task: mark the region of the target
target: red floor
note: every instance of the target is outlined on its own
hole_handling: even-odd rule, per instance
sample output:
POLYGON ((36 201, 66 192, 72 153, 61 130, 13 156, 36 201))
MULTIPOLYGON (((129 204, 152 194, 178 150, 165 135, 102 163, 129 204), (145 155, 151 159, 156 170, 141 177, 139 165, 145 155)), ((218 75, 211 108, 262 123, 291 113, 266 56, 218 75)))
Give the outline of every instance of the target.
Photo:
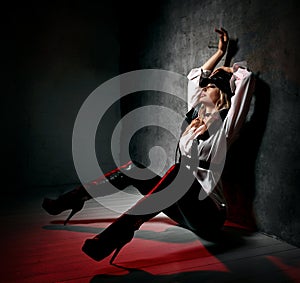
POLYGON ((119 268, 109 264, 109 258, 97 263, 80 251, 85 238, 89 238, 98 233, 110 223, 115 215, 99 207, 98 203, 92 201, 86 205, 85 210, 76 215, 68 226, 62 225, 66 213, 55 217, 47 215, 40 207, 41 199, 18 202, 13 201, 1 215, 2 226, 1 243, 1 269, 0 282, 141 282, 170 282, 174 283, 209 282, 300 282, 300 249, 259 233, 249 233, 240 229, 227 227, 226 238, 223 245, 216 245, 202 240, 189 231, 179 227, 161 214, 150 222, 143 225, 141 230, 136 233, 133 241, 126 245, 117 258, 116 263, 126 268, 119 268))

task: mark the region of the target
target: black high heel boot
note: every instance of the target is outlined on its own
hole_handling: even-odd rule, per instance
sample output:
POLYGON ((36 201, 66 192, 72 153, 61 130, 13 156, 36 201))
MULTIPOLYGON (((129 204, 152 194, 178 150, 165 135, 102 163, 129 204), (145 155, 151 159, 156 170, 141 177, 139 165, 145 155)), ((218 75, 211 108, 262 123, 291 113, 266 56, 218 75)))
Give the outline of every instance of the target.
MULTIPOLYGON (((81 186, 77 188, 60 196, 54 200, 47 198, 43 200, 42 206, 49 214, 53 215, 57 215, 66 210, 72 210, 64 223, 65 226, 73 215, 80 211, 83 207, 85 202, 86 201, 92 198, 84 187, 81 186)), ((131 179, 121 172, 120 169, 127 171, 135 170, 136 166, 132 162, 128 162, 128 163, 116 169, 109 172, 97 179, 86 184, 86 187, 94 190, 94 193, 99 196, 106 192, 106 185, 110 183, 117 187, 117 188, 121 190, 127 187, 130 183, 131 179)))
POLYGON ((180 166, 174 164, 168 171, 163 178, 160 178, 160 180, 148 194, 140 200, 124 214, 120 217, 101 233, 91 239, 87 239, 82 247, 82 251, 88 255, 88 256, 97 261, 100 261, 114 252, 109 264, 112 264, 114 260, 122 248, 133 239, 134 232, 139 229, 142 224, 147 221, 154 217, 160 213, 160 211, 154 212, 153 213, 140 215, 136 213, 145 203, 150 195, 164 188, 173 180, 176 175, 180 166))
POLYGON ((64 220, 64 225, 66 225, 73 215, 80 211, 83 207, 86 200, 91 199, 91 197, 88 193, 83 186, 81 186, 77 188, 60 196, 55 200, 50 199, 48 198, 44 198, 42 205, 45 211, 52 215, 57 215, 66 210, 72 209, 69 215, 65 221, 64 220))
POLYGON ((124 214, 109 226, 101 233, 91 239, 87 239, 82 247, 82 251, 90 257, 96 261, 100 261, 107 257, 113 252, 115 252, 110 260, 111 265, 122 248, 133 239, 134 233, 147 219, 143 219, 143 216, 137 216, 124 214))

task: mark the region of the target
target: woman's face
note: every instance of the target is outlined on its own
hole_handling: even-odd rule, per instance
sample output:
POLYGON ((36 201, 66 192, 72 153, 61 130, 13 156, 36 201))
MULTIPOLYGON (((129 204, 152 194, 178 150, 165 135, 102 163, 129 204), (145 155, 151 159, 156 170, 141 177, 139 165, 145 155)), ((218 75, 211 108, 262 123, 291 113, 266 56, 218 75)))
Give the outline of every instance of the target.
POLYGON ((211 84, 211 83, 206 86, 202 88, 202 91, 200 95, 200 101, 198 102, 202 102, 205 106, 210 106, 210 107, 214 106, 219 99, 220 97, 220 90, 215 84, 211 84))

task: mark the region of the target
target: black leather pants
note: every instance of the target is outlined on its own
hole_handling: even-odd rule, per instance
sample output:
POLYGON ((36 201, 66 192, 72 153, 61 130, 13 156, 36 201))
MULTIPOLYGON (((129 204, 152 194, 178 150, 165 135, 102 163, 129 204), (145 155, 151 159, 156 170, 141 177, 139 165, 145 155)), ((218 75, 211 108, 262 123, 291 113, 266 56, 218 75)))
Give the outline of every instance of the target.
MULTIPOLYGON (((180 225, 194 232, 201 237, 210 240, 214 240, 217 236, 225 221, 226 217, 226 207, 219 207, 209 196, 203 200, 199 200, 199 193, 202 188, 198 181, 195 179, 191 186, 183 196, 176 202, 161 211, 145 215, 136 215, 137 221, 141 224, 149 220, 161 212, 165 213, 169 217, 180 225)), ((156 175, 152 172, 135 163, 128 163, 123 169, 125 173, 130 173, 130 177, 121 173, 117 169, 106 174, 106 179, 121 190, 127 186, 132 185, 138 189, 144 196, 135 206, 129 210, 129 213, 134 214, 135 207, 145 205, 149 195, 164 189, 171 184, 171 190, 172 188, 172 183, 178 173, 181 164, 174 164, 163 177, 156 175), (139 168, 143 168, 146 175, 150 176, 150 178, 142 180, 139 177, 135 178, 132 176, 139 176, 139 168)), ((100 182, 98 182, 100 186, 97 190, 102 191, 103 187, 100 182)), ((188 169, 183 169, 186 170, 185 174, 192 174, 188 169)))

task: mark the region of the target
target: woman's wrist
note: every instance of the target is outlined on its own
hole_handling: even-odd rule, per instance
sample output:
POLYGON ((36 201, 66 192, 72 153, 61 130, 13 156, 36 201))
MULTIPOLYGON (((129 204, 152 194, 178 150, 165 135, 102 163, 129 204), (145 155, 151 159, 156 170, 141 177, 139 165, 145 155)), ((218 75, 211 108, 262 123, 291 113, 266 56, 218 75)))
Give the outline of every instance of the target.
POLYGON ((226 53, 220 49, 218 49, 206 62, 202 67, 203 70, 206 70, 213 71, 216 66, 220 61, 224 55, 226 53))
POLYGON ((225 54, 226 52, 220 49, 218 49, 216 53, 219 57, 220 56, 221 59, 225 54))

